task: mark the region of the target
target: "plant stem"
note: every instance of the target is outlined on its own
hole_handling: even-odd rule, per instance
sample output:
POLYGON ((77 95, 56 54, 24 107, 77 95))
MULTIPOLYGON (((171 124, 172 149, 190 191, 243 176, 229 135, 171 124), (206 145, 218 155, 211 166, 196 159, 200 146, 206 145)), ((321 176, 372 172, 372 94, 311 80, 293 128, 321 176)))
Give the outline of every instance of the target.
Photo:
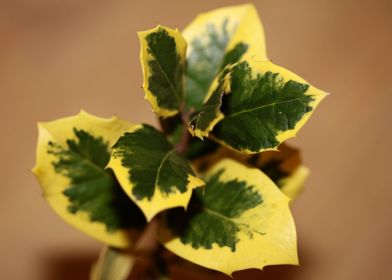
POLYGON ((130 279, 148 279, 152 280, 161 279, 167 272, 165 267, 162 262, 161 255, 163 248, 156 238, 156 233, 159 221, 156 216, 146 227, 135 245, 132 255, 134 255, 136 260, 133 268, 131 272, 130 279))
POLYGON ((180 114, 183 125, 183 129, 180 142, 176 145, 175 149, 177 153, 182 154, 184 154, 187 149, 188 148, 191 137, 190 132, 189 134, 188 127, 189 119, 193 112, 194 112, 194 108, 192 106, 188 111, 185 109, 185 105, 183 102, 180 108, 180 114))

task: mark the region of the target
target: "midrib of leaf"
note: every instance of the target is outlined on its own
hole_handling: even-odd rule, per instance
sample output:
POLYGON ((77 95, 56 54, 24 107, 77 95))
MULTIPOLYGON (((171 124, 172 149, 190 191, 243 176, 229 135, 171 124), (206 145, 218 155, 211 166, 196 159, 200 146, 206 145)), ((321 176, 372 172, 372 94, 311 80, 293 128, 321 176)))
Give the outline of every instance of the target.
POLYGON ((75 155, 82 161, 86 162, 92 167, 101 173, 105 176, 110 177, 109 175, 105 170, 105 169, 93 162, 90 157, 87 157, 89 156, 77 152, 69 149, 69 151, 75 155))
POLYGON ((235 224, 240 227, 245 227, 252 231, 261 235, 265 235, 265 233, 260 232, 257 230, 246 224, 238 222, 236 219, 233 219, 222 214, 207 207, 198 205, 191 205, 190 208, 195 208, 208 213, 235 224))
POLYGON ((268 104, 267 104, 250 109, 239 111, 232 114, 226 115, 225 114, 225 118, 228 118, 237 116, 242 114, 247 113, 261 109, 265 108, 282 104, 287 103, 294 102, 294 101, 303 99, 305 97, 299 97, 295 98, 279 102, 275 102, 268 104))
POLYGON ((180 97, 180 95, 175 88, 172 82, 167 75, 165 71, 164 71, 160 62, 157 58, 154 52, 151 52, 151 53, 153 57, 156 61, 158 65, 160 70, 165 78, 168 82, 170 86, 171 89, 176 97, 177 101, 180 103, 181 102, 180 97))
POLYGON ((158 186, 158 183, 161 169, 163 165, 163 164, 167 159, 169 155, 173 152, 174 152, 173 148, 172 150, 169 150, 163 158, 158 168, 157 173, 155 180, 154 186, 158 186))

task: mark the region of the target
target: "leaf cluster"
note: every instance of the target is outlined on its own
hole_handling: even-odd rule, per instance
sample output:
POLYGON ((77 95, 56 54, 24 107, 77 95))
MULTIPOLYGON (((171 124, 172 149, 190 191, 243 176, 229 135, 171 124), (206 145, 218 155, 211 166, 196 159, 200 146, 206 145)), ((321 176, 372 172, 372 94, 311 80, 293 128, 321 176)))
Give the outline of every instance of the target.
MULTIPOLYGON (((282 143, 297 134, 326 94, 288 70, 274 64, 267 58, 263 27, 253 5, 242 5, 218 9, 198 16, 182 32, 162 26, 138 33, 141 47, 140 55, 144 81, 143 86, 146 98, 159 121, 161 129, 145 124, 133 124, 115 117, 108 119, 93 116, 83 111, 78 115, 39 124, 39 136, 37 150, 37 163, 33 170, 41 185, 45 198, 57 214, 70 224, 96 239, 109 245, 92 272, 93 279, 126 279, 135 261, 131 256, 141 252, 143 238, 150 233, 153 255, 165 249, 193 263, 231 275, 235 271, 251 268, 262 268, 267 265, 298 263, 295 225, 289 209, 289 201, 300 193, 309 172, 302 164, 298 150, 282 143)), ((154 262, 154 275, 164 275, 166 271, 161 259, 154 262)))

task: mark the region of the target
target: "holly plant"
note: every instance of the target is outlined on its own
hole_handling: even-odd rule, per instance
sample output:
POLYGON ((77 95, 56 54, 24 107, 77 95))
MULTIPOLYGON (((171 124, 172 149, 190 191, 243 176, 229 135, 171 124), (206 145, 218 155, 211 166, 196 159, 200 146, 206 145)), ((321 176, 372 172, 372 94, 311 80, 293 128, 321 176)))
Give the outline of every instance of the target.
POLYGON ((182 32, 162 26, 138 33, 141 47, 140 57, 144 80, 143 87, 145 95, 160 123, 160 130, 148 124, 134 124, 116 117, 107 119, 94 116, 82 111, 77 115, 38 124, 37 163, 33 170, 41 185, 44 197, 57 214, 74 227, 107 245, 92 270, 91 279, 125 279, 134 273, 147 273, 153 278, 168 279, 170 263, 187 264, 191 269, 198 268, 194 264, 230 275, 236 271, 280 264, 298 264, 295 224, 288 205, 300 192, 309 172, 302 164, 298 150, 281 143, 297 134, 326 94, 288 70, 274 64, 267 58, 263 28, 254 5, 248 4, 217 9, 197 16, 182 32), (139 260, 144 258, 144 268, 137 270, 139 260))

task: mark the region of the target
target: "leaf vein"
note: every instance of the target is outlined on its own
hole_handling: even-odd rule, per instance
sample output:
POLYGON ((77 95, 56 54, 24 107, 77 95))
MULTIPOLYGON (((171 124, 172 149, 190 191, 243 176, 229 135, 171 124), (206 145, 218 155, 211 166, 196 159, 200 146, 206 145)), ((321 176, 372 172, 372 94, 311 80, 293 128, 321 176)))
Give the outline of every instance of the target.
POLYGON ((173 150, 169 150, 163 158, 157 170, 157 174, 156 176, 154 185, 157 186, 158 186, 159 179, 160 173, 161 170, 164 163, 168 158, 171 153, 175 151, 172 149, 173 150))
POLYGON ((279 102, 275 102, 268 104, 267 104, 253 108, 236 112, 235 112, 231 114, 226 115, 225 118, 228 118, 237 116, 242 114, 247 113, 261 109, 286 103, 288 103, 303 99, 305 97, 298 97, 296 98, 295 98, 279 102))
POLYGON ((176 97, 177 101, 180 102, 180 95, 178 91, 175 88, 172 81, 169 78, 166 72, 164 71, 162 66, 156 55, 151 51, 150 53, 153 58, 154 58, 157 63, 158 66, 164 77, 167 81, 172 91, 176 97))
POLYGON ((265 233, 261 232, 246 224, 238 222, 237 220, 233 219, 222 214, 216 211, 212 210, 207 207, 204 207, 192 205, 191 207, 193 208, 197 208, 202 211, 204 211, 212 215, 216 216, 220 218, 228 221, 240 227, 245 227, 254 232, 261 235, 265 235, 265 233))

